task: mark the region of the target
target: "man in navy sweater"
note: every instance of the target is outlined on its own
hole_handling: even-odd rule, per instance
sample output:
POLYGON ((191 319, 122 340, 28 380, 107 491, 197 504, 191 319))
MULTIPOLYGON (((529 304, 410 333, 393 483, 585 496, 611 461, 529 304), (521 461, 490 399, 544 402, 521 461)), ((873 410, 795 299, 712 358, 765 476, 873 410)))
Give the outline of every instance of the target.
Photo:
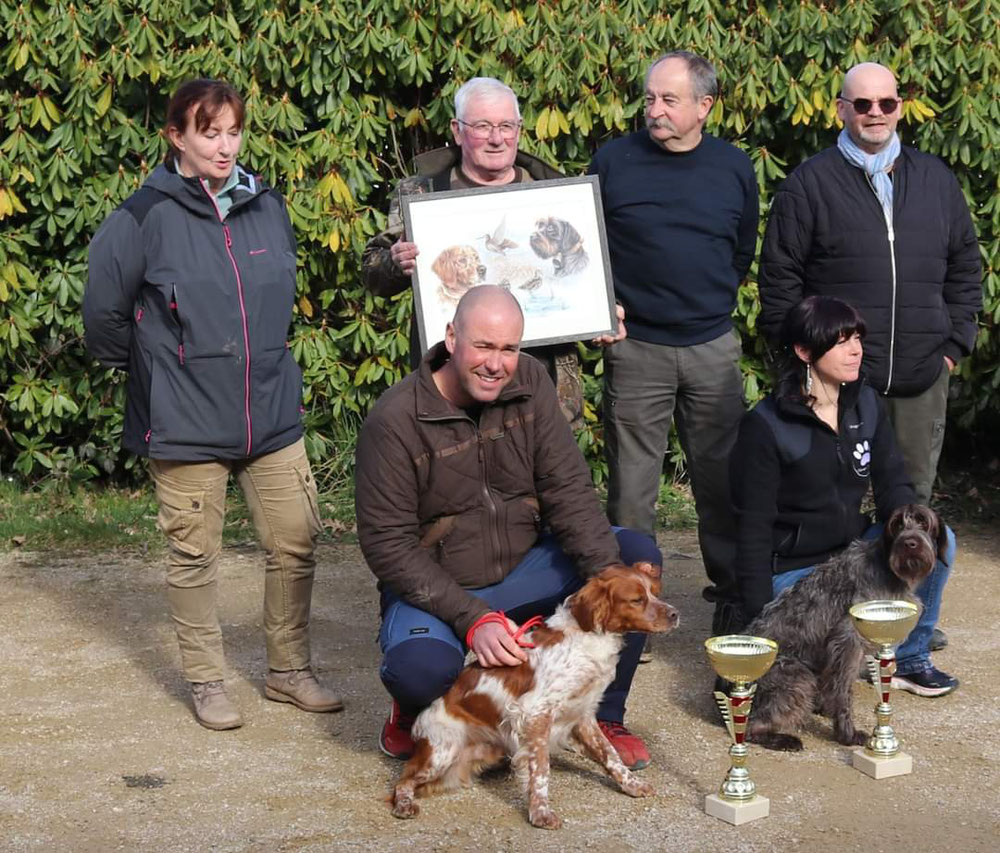
POLYGON ((716 603, 713 632, 738 631, 729 603, 735 600, 733 519, 729 499, 727 461, 744 408, 739 344, 731 320, 739 285, 748 272, 755 251, 758 217, 758 191, 752 164, 744 152, 702 131, 719 91, 715 71, 709 61, 683 50, 658 58, 647 72, 645 84, 646 129, 612 141, 598 151, 588 172, 599 175, 615 293, 630 319, 628 337, 605 352, 604 435, 609 469, 608 514, 613 524, 654 533, 655 507, 671 423, 676 411, 678 433, 686 458, 699 520, 699 542, 710 585, 704 595, 716 603))

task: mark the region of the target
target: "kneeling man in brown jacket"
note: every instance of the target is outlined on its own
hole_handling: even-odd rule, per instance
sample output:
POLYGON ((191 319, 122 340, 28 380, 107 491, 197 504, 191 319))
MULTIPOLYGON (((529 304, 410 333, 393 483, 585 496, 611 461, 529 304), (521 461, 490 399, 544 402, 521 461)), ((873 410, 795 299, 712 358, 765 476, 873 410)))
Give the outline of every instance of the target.
MULTIPOLYGON (((449 689, 461 670, 469 648, 483 666, 515 666, 527 657, 515 636, 519 624, 536 615, 547 615, 590 577, 612 563, 646 561, 662 565, 662 556, 650 536, 625 529, 612 529, 602 511, 587 466, 560 411, 554 386, 541 364, 520 350, 524 316, 515 298, 503 288, 483 285, 466 292, 442 341, 429 350, 417 370, 387 391, 368 416, 358 440, 356 464, 356 511, 361 548, 381 590, 381 677, 394 702, 379 741, 384 753, 403 759, 414 749, 410 729, 415 714, 449 689)), ((603 731, 631 770, 647 766, 650 757, 642 741, 623 726, 625 702, 644 642, 642 634, 628 635, 616 673, 597 713, 603 731)))

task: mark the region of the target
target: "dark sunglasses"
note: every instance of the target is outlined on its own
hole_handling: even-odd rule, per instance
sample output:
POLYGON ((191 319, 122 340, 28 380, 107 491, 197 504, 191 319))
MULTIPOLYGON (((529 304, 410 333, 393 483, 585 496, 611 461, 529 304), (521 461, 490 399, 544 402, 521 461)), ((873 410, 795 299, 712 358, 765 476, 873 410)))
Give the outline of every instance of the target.
POLYGON ((886 115, 890 115, 895 112, 899 105, 899 100, 896 98, 882 98, 875 100, 864 98, 858 98, 851 100, 841 97, 837 98, 852 105, 856 114, 861 115, 865 115, 869 113, 872 108, 873 104, 877 103, 882 114, 886 115))

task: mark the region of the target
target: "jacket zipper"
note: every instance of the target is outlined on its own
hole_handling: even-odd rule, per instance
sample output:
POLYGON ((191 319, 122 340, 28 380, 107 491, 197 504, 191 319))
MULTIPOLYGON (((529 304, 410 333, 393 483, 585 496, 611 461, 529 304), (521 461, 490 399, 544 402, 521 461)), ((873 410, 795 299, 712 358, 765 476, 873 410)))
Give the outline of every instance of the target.
POLYGON ((892 285, 889 354, 887 379, 883 394, 888 394, 892 383, 894 368, 895 336, 897 289, 897 275, 895 253, 895 236, 892 211, 886 212, 879 200, 870 176, 864 172, 867 181, 883 214, 883 218, 886 225, 890 256, 892 285))
POLYGON ((177 294, 175 285, 171 285, 171 300, 169 306, 172 317, 178 327, 178 334, 179 338, 178 349, 178 360, 180 365, 184 366, 185 362, 183 330, 179 315, 177 294))
POLYGON ((251 456, 252 440, 252 423, 250 407, 250 354, 248 322, 245 306, 243 284, 237 263, 231 249, 232 242, 231 233, 214 198, 203 180, 200 180, 202 187, 208 196, 222 225, 225 241, 226 252, 231 262, 236 278, 244 342, 245 361, 244 382, 244 411, 247 435, 246 456, 251 456))
MULTIPOLYGON (((481 473, 482 492, 489 516, 489 530, 490 538, 494 551, 494 567, 496 583, 503 578, 502 540, 499 522, 499 509, 490 488, 485 457, 485 441, 475 421, 466 415, 462 415, 460 419, 467 421, 473 426, 477 443, 477 458, 481 473)), ((418 420, 426 422, 442 422, 456 419, 453 415, 440 416, 418 415, 418 420)))
MULTIPOLYGON (((838 470, 835 480, 835 491, 841 482, 845 465, 841 435, 844 428, 843 414, 838 401, 837 430, 833 429, 814 412, 810 412, 811 416, 819 425, 821 429, 825 429, 834 439, 835 456, 837 461, 838 470)), ((838 500, 838 510, 839 530, 842 538, 846 530, 847 512, 843 502, 838 500)), ((778 554, 774 552, 772 558, 772 572, 775 566, 778 554)))
MULTIPOLYGON (((839 468, 837 480, 838 487, 843 479, 845 464, 843 456, 843 446, 840 435, 838 433, 835 439, 835 450, 839 468)), ((847 528, 847 512, 843 501, 838 500, 838 510, 841 539, 843 539, 847 528)))
POLYGON ((493 543, 495 560, 494 565, 495 575, 497 583, 502 577, 503 571, 502 550, 501 537, 499 527, 499 511, 490 489, 485 454, 484 440, 478 426, 474 425, 477 440, 478 456, 481 473, 482 490, 489 514, 489 525, 490 537, 493 543))

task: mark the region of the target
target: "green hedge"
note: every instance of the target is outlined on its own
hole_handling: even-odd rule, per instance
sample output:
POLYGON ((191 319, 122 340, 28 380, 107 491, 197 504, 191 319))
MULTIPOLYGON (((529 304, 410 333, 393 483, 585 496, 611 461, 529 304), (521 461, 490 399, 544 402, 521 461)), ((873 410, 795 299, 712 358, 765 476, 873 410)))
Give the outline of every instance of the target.
MULTIPOLYGON (((188 0, 47 2, 0 0, 0 123, 0 472, 79 479, 102 473, 125 478, 132 463, 118 452, 124 377, 97 367, 82 350, 80 312, 88 240, 106 215, 136 188, 164 153, 160 129, 168 94, 193 75, 225 77, 248 97, 244 159, 284 192, 299 239, 298 303, 290 340, 305 375, 309 449, 316 460, 344 457, 359 419, 384 388, 401 376, 406 359, 409 295, 390 301, 372 298, 361 286, 358 272, 361 247, 383 224, 389 189, 413 154, 445 140, 455 87, 473 74, 498 76, 520 92, 525 128, 523 147, 573 174, 582 172, 598 144, 641 123, 641 78, 648 60, 668 49, 691 48, 717 63, 725 94, 710 118, 710 129, 746 149, 756 165, 764 205, 786 171, 835 139, 835 97, 844 69, 861 60, 878 60, 897 70, 903 99, 903 140, 941 155, 957 172, 976 218, 986 267, 984 311, 976 355, 962 364, 951 415, 970 429, 1000 412, 997 322, 1000 318, 1000 195, 997 191, 1000 114, 1000 2, 848 2, 840 4, 552 0, 505 4, 486 0, 205 3, 188 0)), ((748 396, 759 396, 761 375, 754 268, 738 302, 748 396)), ((588 363, 588 426, 579 439, 596 463, 600 362, 593 354, 588 363)))

